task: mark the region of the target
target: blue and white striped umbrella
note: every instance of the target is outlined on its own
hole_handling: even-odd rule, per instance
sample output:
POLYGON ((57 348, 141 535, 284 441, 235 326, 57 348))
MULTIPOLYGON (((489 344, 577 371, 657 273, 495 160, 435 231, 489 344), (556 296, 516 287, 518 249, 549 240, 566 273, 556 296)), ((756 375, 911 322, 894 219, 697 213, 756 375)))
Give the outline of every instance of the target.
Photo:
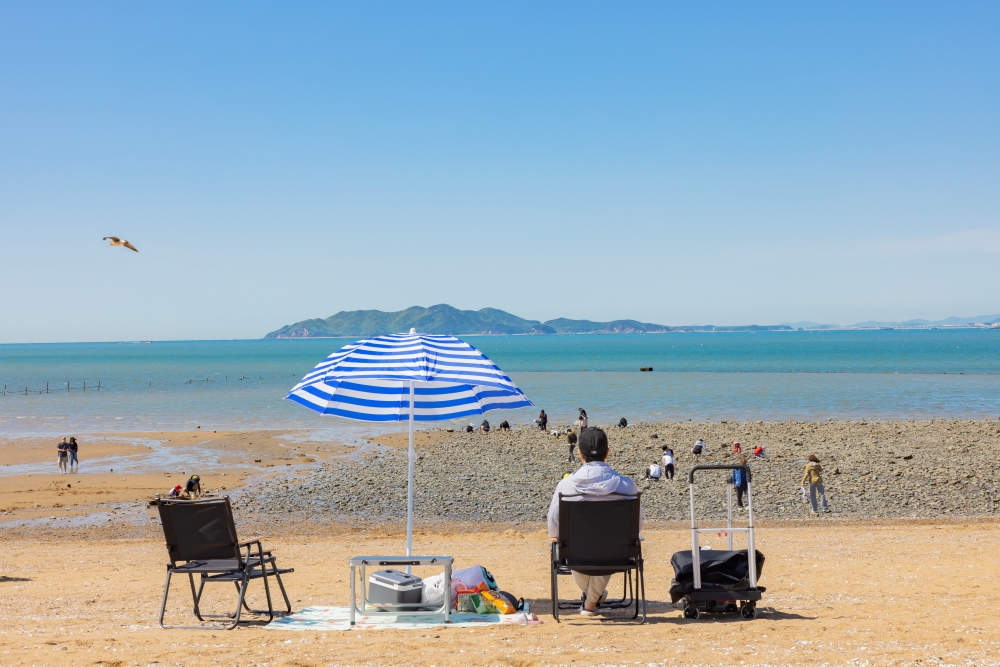
POLYGON ((322 414, 363 421, 382 422, 409 421, 407 520, 407 555, 412 555, 413 479, 414 463, 413 430, 415 421, 442 421, 482 414, 489 410, 523 408, 533 405, 522 392, 499 368, 477 349, 455 337, 417 334, 412 328, 410 333, 382 336, 346 345, 318 365, 295 386, 286 397, 322 414))
POLYGON ((319 364, 296 385, 286 397, 320 413, 356 420, 379 422, 409 421, 410 417, 410 381, 414 383, 414 421, 442 421, 482 414, 490 410, 529 407, 533 405, 516 385, 491 361, 477 349, 456 337, 410 333, 382 336, 346 345, 319 364))

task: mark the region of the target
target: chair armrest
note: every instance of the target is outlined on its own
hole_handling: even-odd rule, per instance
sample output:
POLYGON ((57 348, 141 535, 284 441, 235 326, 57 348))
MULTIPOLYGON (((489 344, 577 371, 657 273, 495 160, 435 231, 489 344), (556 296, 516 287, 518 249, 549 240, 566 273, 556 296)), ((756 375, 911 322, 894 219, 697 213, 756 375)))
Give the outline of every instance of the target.
POLYGON ((261 542, 263 538, 261 537, 253 537, 239 542, 239 546, 243 547, 252 544, 261 542))

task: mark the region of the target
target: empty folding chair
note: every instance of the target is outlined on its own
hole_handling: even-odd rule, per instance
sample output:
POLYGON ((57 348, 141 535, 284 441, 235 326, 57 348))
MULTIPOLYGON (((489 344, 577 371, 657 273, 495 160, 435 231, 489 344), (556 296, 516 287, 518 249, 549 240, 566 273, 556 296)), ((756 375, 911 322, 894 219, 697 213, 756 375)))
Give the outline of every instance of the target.
POLYGON ((266 614, 271 621, 274 616, 268 579, 273 577, 279 587, 289 613, 291 606, 280 576, 294 569, 279 569, 271 551, 264 550, 260 538, 242 541, 238 540, 229 497, 201 500, 183 500, 161 499, 158 508, 170 559, 158 623, 164 628, 209 629, 232 629, 239 623, 242 609, 254 614, 266 614), (173 574, 187 574, 194 603, 193 612, 200 622, 208 618, 226 618, 232 620, 224 624, 189 626, 164 626, 164 618, 171 580, 173 574), (235 611, 231 614, 204 614, 200 608, 200 600, 206 583, 231 583, 235 585, 238 595, 235 611), (268 610, 253 610, 246 604, 245 597, 249 582, 254 579, 263 579, 268 610), (195 586, 195 574, 199 575, 199 586, 195 586))

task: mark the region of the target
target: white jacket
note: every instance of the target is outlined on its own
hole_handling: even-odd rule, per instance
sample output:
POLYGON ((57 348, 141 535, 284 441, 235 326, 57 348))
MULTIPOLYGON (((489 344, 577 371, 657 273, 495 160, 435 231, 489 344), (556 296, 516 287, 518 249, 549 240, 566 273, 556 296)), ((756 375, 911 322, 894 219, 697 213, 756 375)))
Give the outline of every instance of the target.
POLYGON ((617 498, 601 498, 610 494, 636 495, 638 491, 634 482, 629 478, 621 475, 605 462, 591 462, 583 465, 573 474, 559 482, 553 495, 548 513, 548 532, 550 537, 554 538, 558 537, 559 504, 559 495, 583 494, 584 497, 568 498, 567 501, 586 500, 612 500, 617 498))

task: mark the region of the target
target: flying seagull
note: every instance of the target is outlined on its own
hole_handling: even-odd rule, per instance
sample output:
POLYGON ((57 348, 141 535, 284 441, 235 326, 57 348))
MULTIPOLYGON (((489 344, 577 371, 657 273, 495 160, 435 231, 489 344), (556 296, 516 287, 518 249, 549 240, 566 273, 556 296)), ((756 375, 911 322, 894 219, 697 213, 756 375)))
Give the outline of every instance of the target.
POLYGON ((107 237, 104 237, 103 240, 110 240, 110 243, 106 244, 109 246, 123 246, 133 251, 138 252, 138 250, 127 240, 120 240, 118 237, 111 236, 107 237))

